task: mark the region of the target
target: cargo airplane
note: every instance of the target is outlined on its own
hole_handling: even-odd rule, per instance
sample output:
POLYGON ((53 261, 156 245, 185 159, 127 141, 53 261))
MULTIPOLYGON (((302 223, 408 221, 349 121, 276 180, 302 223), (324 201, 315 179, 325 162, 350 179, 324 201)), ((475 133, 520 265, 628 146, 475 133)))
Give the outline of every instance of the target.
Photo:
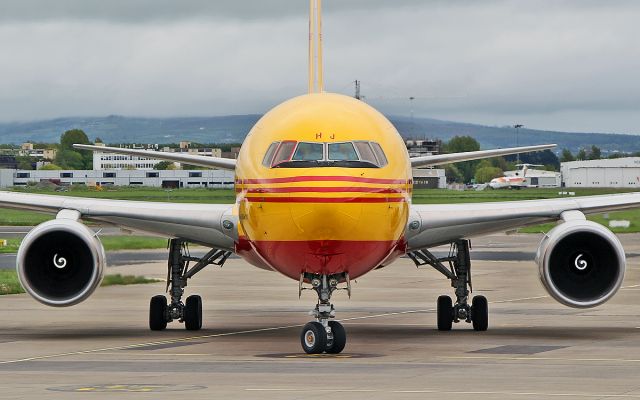
POLYGON ((300 342, 306 353, 340 353, 346 345, 346 331, 336 318, 331 298, 338 288, 351 291, 351 281, 377 268, 388 267, 399 257, 406 255, 419 266, 432 266, 449 280, 456 298, 442 295, 437 299, 437 329, 448 332, 455 322, 468 322, 479 332, 488 328, 488 305, 485 296, 470 297, 471 269, 469 238, 547 221, 560 222, 544 236, 537 253, 540 280, 552 297, 570 307, 595 307, 609 300, 621 286, 625 270, 625 253, 618 238, 608 229, 585 218, 585 214, 640 206, 640 193, 559 199, 471 204, 412 205, 412 168, 549 149, 554 145, 545 145, 423 156, 410 158, 398 132, 383 115, 364 102, 343 95, 327 93, 323 89, 321 0, 310 0, 309 73, 309 93, 282 103, 264 115, 247 136, 236 160, 177 153, 77 145, 78 149, 95 150, 146 157, 235 171, 236 204, 185 204, 107 200, 6 192, 0 192, 0 206, 57 214, 55 218, 32 229, 22 241, 16 258, 20 282, 30 295, 48 306, 71 306, 88 298, 100 284, 105 267, 105 253, 98 236, 80 221, 97 221, 169 238, 168 283, 169 300, 162 294, 150 300, 149 328, 163 331, 172 320, 182 322, 189 331, 202 327, 202 300, 195 294, 182 301, 187 282, 208 265, 222 265, 233 252, 256 267, 277 272, 297 282, 299 291, 307 289, 318 295, 312 320, 301 329, 300 342), (212 249, 202 257, 190 256, 185 245, 195 243, 212 249), (434 246, 451 244, 451 255, 441 259, 429 251, 434 246))

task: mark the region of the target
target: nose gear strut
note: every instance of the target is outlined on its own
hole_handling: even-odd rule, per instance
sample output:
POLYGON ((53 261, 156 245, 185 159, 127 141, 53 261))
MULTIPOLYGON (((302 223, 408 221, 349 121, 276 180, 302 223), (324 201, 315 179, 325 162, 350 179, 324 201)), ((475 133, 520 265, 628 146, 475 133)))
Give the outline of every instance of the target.
POLYGON ((347 290, 350 297, 350 283, 348 273, 329 275, 304 273, 300 275, 299 288, 299 295, 304 290, 314 290, 319 298, 315 308, 309 314, 317 320, 307 323, 303 328, 301 334, 301 344, 304 351, 309 354, 319 354, 325 352, 331 354, 337 354, 343 351, 346 344, 346 332, 343 326, 337 321, 331 320, 335 315, 335 310, 333 305, 330 301, 333 292, 340 289, 347 290), (338 287, 341 282, 345 282, 347 287, 343 288, 338 287), (309 283, 312 287, 305 287, 304 283, 309 283))

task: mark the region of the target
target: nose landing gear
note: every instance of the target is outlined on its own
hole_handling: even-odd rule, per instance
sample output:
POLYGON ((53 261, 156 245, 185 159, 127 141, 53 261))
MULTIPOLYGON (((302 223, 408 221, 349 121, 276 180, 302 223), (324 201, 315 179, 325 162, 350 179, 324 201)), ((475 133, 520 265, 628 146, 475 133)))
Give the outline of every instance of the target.
POLYGON ((452 244, 449 256, 444 258, 438 258, 425 249, 407 253, 418 267, 426 265, 431 266, 451 280, 451 286, 455 289, 456 301, 455 306, 450 296, 439 296, 437 303, 437 322, 438 330, 445 331, 451 330, 453 322, 457 323, 463 321, 471 323, 475 331, 486 331, 488 327, 488 302, 484 296, 475 296, 469 306, 468 302, 469 294, 472 289, 471 275, 470 244, 470 240, 458 240, 452 244), (449 269, 442 263, 449 262, 449 269))
POLYGON ((300 337, 303 350, 308 354, 320 354, 325 352, 329 354, 338 354, 342 352, 346 344, 346 332, 343 326, 338 321, 330 320, 335 317, 335 310, 330 301, 331 296, 335 290, 339 290, 338 284, 343 281, 347 284, 346 290, 350 293, 350 284, 348 274, 324 275, 320 275, 304 273, 300 276, 299 293, 303 290, 314 290, 318 296, 318 302, 315 308, 309 313, 317 320, 307 323, 302 329, 300 337), (312 284, 310 288, 302 286, 306 281, 312 284))

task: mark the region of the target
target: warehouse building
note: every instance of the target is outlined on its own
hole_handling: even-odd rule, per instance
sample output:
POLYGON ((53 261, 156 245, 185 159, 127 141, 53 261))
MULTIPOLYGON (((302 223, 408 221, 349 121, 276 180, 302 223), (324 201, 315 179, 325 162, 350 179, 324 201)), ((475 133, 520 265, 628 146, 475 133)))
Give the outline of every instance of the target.
POLYGON ((413 180, 414 188, 419 189, 446 189, 447 185, 445 171, 444 169, 413 169, 413 180))
POLYGON ((636 188, 640 188, 640 157, 629 157, 613 159, 591 160, 567 162, 561 164, 561 169, 563 182, 563 186, 568 187, 583 187, 636 188))
POLYGON ((27 186, 27 185, 45 183, 59 185, 116 186, 141 186, 171 188, 232 188, 234 183, 234 172, 222 170, 161 170, 157 171, 141 170, 17 170, 2 169, 0 173, 0 188, 27 186))

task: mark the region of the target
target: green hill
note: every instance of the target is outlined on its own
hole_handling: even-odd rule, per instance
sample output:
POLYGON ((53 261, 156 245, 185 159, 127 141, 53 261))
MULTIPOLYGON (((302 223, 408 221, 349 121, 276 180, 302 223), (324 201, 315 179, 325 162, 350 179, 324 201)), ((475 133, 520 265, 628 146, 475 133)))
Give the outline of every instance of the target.
MULTIPOLYGON (((99 137, 107 143, 173 143, 186 140, 202 143, 228 143, 241 142, 261 115, 234 115, 232 116, 206 117, 150 118, 115 116, 99 117, 66 118, 38 121, 0 124, 0 143, 21 143, 26 141, 43 142, 57 142, 62 132, 75 128, 83 129, 91 139, 99 137)), ((478 140, 483 148, 511 147, 516 145, 515 132, 513 128, 488 126, 423 118, 410 119, 406 117, 396 117, 389 117, 403 136, 419 138, 426 137, 447 140, 456 135, 470 135, 478 140)), ((596 133, 575 133, 533 130, 524 128, 519 131, 519 145, 525 145, 547 143, 557 143, 559 149, 568 148, 575 152, 582 147, 589 147, 594 144, 602 148, 604 153, 612 151, 622 151, 631 152, 640 151, 640 136, 631 135, 596 133)))

